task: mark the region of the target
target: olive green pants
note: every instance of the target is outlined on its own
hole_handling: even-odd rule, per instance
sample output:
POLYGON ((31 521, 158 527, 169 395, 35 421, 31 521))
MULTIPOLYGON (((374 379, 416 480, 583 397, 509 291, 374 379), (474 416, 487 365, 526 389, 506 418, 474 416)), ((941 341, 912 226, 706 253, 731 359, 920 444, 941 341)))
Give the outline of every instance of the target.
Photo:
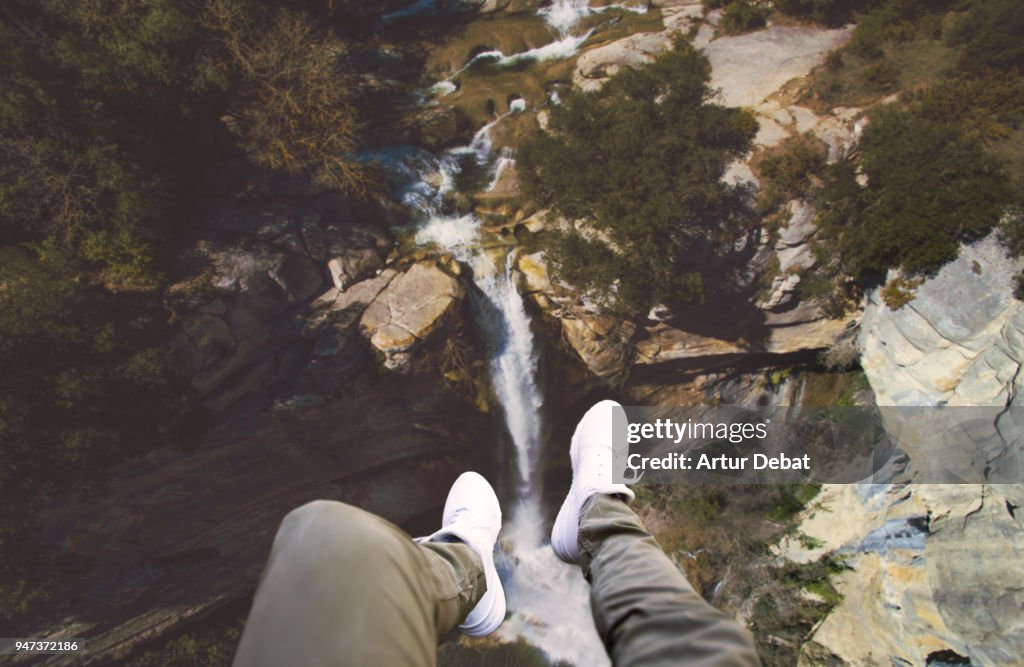
MULTIPOLYGON (((465 619, 487 588, 480 559, 472 549, 461 543, 417 542, 385 520, 346 504, 318 500, 289 513, 280 526, 235 658, 236 667, 434 666, 437 644, 465 619)), ((748 632, 705 602, 694 590, 623 501, 610 496, 595 496, 584 510, 579 537, 583 571, 591 585, 591 603, 596 625, 616 666, 755 666, 759 664, 748 632)))

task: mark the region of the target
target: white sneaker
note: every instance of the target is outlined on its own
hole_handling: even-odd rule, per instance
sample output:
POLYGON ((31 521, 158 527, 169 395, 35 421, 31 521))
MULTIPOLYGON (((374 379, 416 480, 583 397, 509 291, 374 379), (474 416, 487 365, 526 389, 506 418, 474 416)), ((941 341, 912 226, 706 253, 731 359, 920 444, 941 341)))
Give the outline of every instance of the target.
POLYGON ((572 484, 554 523, 551 535, 552 547, 559 558, 566 562, 575 563, 579 560, 578 536, 580 518, 583 506, 595 494, 621 495, 626 502, 634 500, 634 493, 623 484, 613 484, 613 408, 622 407, 616 401, 604 400, 591 407, 579 422, 572 439, 570 450, 573 473, 572 484))
POLYGON ((458 629, 469 637, 482 637, 491 633, 502 624, 506 611, 506 601, 504 591, 494 563, 493 550, 501 527, 502 517, 499 502, 491 486, 484 477, 474 472, 465 472, 455 481, 449 492, 443 514, 442 529, 427 538, 433 541, 446 537, 454 537, 467 544, 479 554, 484 566, 487 588, 486 592, 458 629))

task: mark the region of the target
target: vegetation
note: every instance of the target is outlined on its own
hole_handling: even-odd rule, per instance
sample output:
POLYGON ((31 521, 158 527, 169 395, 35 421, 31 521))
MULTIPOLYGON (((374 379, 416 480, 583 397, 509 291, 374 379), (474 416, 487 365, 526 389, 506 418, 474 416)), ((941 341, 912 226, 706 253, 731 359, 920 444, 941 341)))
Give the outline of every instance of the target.
POLYGON ((757 0, 733 0, 725 5, 719 27, 725 34, 733 35, 751 31, 765 26, 770 9, 767 5, 757 0))
POLYGON ((790 137, 778 145, 765 151, 758 165, 758 171, 764 183, 758 204, 759 213, 768 213, 792 199, 809 199, 813 191, 816 176, 824 166, 827 158, 827 146, 810 132, 806 134, 790 137))
POLYGON ((872 0, 774 0, 773 6, 779 11, 791 16, 807 19, 834 27, 848 23, 853 20, 855 11, 862 11, 877 3, 872 0))
POLYGON ((906 111, 888 109, 877 115, 864 133, 859 166, 848 160, 827 168, 817 201, 821 212, 816 250, 821 262, 866 284, 883 280, 888 268, 898 268, 908 276, 930 274, 957 256, 959 243, 980 238, 994 227, 1010 197, 1009 187, 997 164, 984 153, 980 144, 965 137, 956 126, 936 123, 906 111), (858 180, 859 169, 867 183, 862 186, 858 180))
POLYGON ((858 154, 823 171, 823 182, 813 195, 821 213, 815 248, 821 264, 803 285, 804 292, 833 299, 832 306, 842 308, 841 292, 853 297, 863 286, 883 284, 888 269, 899 269, 900 276, 886 285, 882 295, 891 307, 898 308, 912 300, 915 284, 957 256, 959 245, 985 236, 1003 219, 1001 234, 1011 252, 1019 253, 1019 216, 1007 215, 1024 173, 1024 156, 1001 150, 1001 145, 1016 137, 1021 130, 1024 89, 1018 40, 1009 37, 1020 33, 1022 17, 1017 3, 996 0, 961 3, 962 13, 946 13, 952 2, 889 2, 876 2, 859 21, 849 46, 829 58, 810 94, 829 103, 863 103, 866 97, 902 90, 899 102, 873 113, 858 154))
POLYGON ((210 0, 202 21, 227 56, 219 64, 219 76, 237 80, 233 103, 229 107, 229 127, 238 137, 240 146, 256 163, 294 175, 307 173, 322 186, 357 192, 366 192, 369 174, 353 158, 361 127, 354 98, 352 82, 344 76, 343 45, 338 41, 327 37, 303 14, 285 11, 266 14, 256 12, 235 0, 210 0))
POLYGON ((830 582, 830 578, 841 573, 848 568, 841 560, 826 556, 815 562, 804 564, 789 563, 772 569, 772 585, 759 595, 753 606, 751 629, 755 636, 760 657, 765 664, 774 665, 796 664, 802 645, 813 628, 842 598, 830 582))
POLYGON ((811 484, 786 486, 752 485, 716 486, 637 486, 634 506, 670 558, 678 565, 698 592, 729 615, 753 613, 749 620, 761 657, 769 665, 796 665, 797 657, 814 624, 824 617, 841 598, 828 579, 845 570, 842 562, 829 556, 812 563, 778 565, 778 554, 770 548, 787 534, 815 549, 822 546, 818 541, 796 532, 797 514, 815 500, 820 486, 811 484))
POLYGON ((236 148, 210 139, 228 134, 256 164, 310 177, 324 186, 357 191, 366 186, 365 175, 346 160, 358 140, 359 122, 344 72, 344 45, 320 29, 306 11, 313 3, 294 0, 274 9, 252 0, 101 0, 85 3, 62 0, 10 0, 0 10, 0 148, 6 156, 0 167, 0 451, 5 462, 0 474, 0 617, 24 613, 56 584, 61 559, 33 542, 32 512, 42 501, 63 494, 86 494, 103 487, 109 467, 158 445, 185 405, 184 386, 166 366, 159 348, 166 316, 159 298, 160 273, 174 246, 202 163, 236 148))
POLYGON ((550 113, 549 131, 535 134, 520 148, 520 173, 524 193, 530 200, 569 220, 587 220, 588 227, 563 231, 552 249, 553 268, 560 277, 618 307, 646 311, 652 304, 700 301, 702 293, 700 266, 687 256, 708 238, 715 244, 729 243, 750 223, 742 191, 719 181, 729 161, 746 152, 757 126, 750 113, 709 103, 709 65, 705 57, 680 38, 673 49, 646 66, 622 71, 599 92, 574 92, 550 113))

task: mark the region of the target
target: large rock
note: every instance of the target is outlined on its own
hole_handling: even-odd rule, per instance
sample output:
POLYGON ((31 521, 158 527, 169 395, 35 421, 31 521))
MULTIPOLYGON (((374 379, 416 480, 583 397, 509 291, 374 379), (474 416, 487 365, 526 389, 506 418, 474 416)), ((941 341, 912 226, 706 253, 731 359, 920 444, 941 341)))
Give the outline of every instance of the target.
POLYGON ((844 598, 817 628, 804 649, 800 665, 838 664, 856 666, 930 664, 940 656, 961 656, 973 665, 1016 665, 1024 650, 1024 592, 1008 582, 1021 581, 1024 546, 1020 538, 1024 520, 1007 509, 1024 503, 1024 487, 1015 484, 990 487, 975 485, 831 485, 824 489, 798 530, 807 537, 782 543, 782 556, 805 563, 831 552, 841 556, 848 569, 832 581, 844 598))
POLYGON ((994 238, 989 238, 961 249, 959 257, 917 288, 915 299, 898 310, 887 308, 877 291, 869 295, 862 332, 862 365, 875 386, 879 405, 1006 405, 1021 389, 1020 365, 1024 357, 1024 305, 1013 297, 1013 279, 1022 266, 1022 261, 1009 259, 994 238))
MULTIPOLYGON (((1012 484, 882 484, 826 488, 823 502, 830 512, 811 511, 799 530, 821 545, 811 554, 789 549, 788 557, 809 560, 829 551, 845 554, 850 569, 834 582, 844 599, 818 627, 804 652, 803 664, 935 664, 1018 665, 1024 652, 1024 590, 1016 583, 1024 580, 1024 487, 1020 438, 1005 431, 1000 451, 984 454, 976 469, 982 477, 1012 484)), ((922 475, 937 463, 972 456, 973 440, 962 427, 977 433, 979 416, 989 415, 990 429, 1010 414, 1020 390, 1019 369, 1024 356, 1024 307, 1012 297, 1013 278, 1022 262, 1008 259, 996 241, 990 238, 961 249, 960 257, 917 288, 916 299, 896 311, 887 308, 876 292, 869 296, 861 328, 862 365, 881 406, 996 406, 987 410, 947 410, 922 415, 926 423, 916 423, 910 411, 887 411, 893 427, 917 429, 944 416, 947 421, 924 438, 901 438, 909 459, 903 477, 930 481, 922 475), (958 415, 971 422, 955 423, 958 415)))
POLYGON ((459 280, 445 272, 434 261, 424 261, 413 265, 409 270, 391 281, 366 310, 361 319, 361 328, 372 344, 385 358, 385 366, 390 369, 406 369, 410 359, 409 352, 443 325, 451 312, 455 311, 465 293, 459 280))
POLYGON ((774 26, 767 29, 735 36, 722 37, 714 40, 704 48, 712 66, 711 87, 720 90, 720 102, 728 106, 754 106, 795 78, 806 76, 814 66, 820 63, 828 52, 844 44, 850 37, 852 29, 824 30, 812 27, 774 26))
MULTIPOLYGON (((340 291, 380 271, 393 243, 384 230, 354 220, 376 220, 379 213, 372 203, 364 204, 335 193, 283 200, 247 196, 210 198, 197 207, 200 236, 182 252, 175 274, 177 281, 167 291, 166 301, 181 323, 180 334, 169 344, 173 358, 212 412, 221 412, 240 399, 270 385, 280 366, 274 359, 302 337, 308 305, 331 282, 340 291)), ((329 356, 324 350, 338 349, 337 340, 331 343, 315 333, 322 359, 329 356)))
POLYGON ((593 375, 613 386, 621 384, 627 377, 633 354, 632 340, 636 332, 636 325, 630 321, 606 315, 584 315, 572 318, 566 317, 561 320, 564 337, 593 375))
POLYGON ((608 78, 612 77, 622 69, 628 67, 634 67, 649 62, 653 57, 667 48, 671 40, 663 33, 639 33, 585 52, 578 58, 573 78, 574 84, 584 90, 595 90, 600 88, 608 78))
POLYGON ((371 225, 326 225, 321 231, 327 258, 327 268, 336 289, 343 290, 348 286, 368 276, 383 267, 386 256, 392 244, 387 235, 378 228, 371 225))

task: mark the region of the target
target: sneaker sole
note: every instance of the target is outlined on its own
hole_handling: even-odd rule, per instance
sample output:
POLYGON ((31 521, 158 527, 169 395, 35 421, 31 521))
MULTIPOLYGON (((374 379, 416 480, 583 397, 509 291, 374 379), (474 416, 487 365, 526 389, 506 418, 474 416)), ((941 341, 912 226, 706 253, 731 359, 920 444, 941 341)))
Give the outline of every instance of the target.
MULTIPOLYGON (((579 528, 579 511, 571 501, 574 495, 572 485, 557 515, 551 534, 551 545, 557 556, 563 561, 574 564, 579 562, 579 548, 578 544, 579 528), (567 536, 571 534, 575 538, 567 542, 567 536)), ((574 432, 570 447, 570 459, 573 471, 577 469, 578 443, 582 421, 574 432)))

